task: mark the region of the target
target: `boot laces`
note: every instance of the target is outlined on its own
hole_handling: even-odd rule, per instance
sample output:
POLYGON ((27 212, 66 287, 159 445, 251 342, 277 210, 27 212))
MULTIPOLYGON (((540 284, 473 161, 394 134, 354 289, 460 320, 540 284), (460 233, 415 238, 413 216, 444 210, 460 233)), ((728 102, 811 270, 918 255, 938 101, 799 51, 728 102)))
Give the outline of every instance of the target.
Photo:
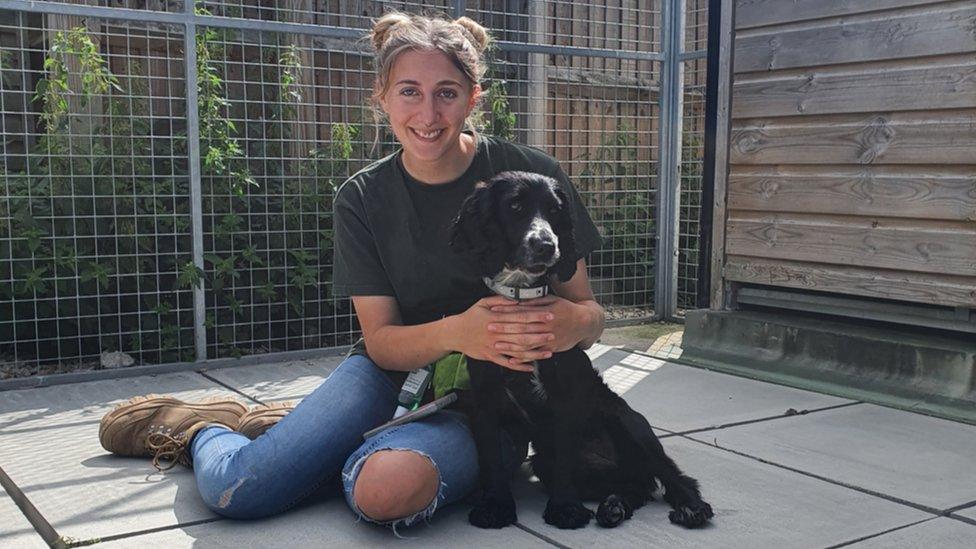
POLYGON ((147 445, 150 450, 154 452, 152 464, 158 471, 163 472, 171 469, 177 464, 181 464, 187 466, 191 465, 188 449, 187 438, 185 432, 179 433, 174 436, 168 433, 157 432, 149 435, 147 439, 147 445))

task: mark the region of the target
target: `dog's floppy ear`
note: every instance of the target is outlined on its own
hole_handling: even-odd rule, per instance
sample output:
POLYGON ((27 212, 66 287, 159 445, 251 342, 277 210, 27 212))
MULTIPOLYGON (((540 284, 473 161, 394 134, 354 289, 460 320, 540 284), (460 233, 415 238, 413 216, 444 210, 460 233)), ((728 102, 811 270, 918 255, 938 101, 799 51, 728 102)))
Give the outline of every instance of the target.
POLYGON ((501 271, 506 260, 504 246, 505 238, 499 221, 496 216, 495 198, 490 184, 479 182, 472 193, 465 199, 453 224, 450 245, 456 253, 474 262, 485 276, 492 276, 501 271))
POLYGON ((565 192, 557 184, 552 186, 554 193, 560 202, 561 206, 555 220, 554 232, 558 235, 560 260, 549 270, 561 282, 566 282, 575 275, 577 263, 577 256, 571 212, 571 204, 565 192))

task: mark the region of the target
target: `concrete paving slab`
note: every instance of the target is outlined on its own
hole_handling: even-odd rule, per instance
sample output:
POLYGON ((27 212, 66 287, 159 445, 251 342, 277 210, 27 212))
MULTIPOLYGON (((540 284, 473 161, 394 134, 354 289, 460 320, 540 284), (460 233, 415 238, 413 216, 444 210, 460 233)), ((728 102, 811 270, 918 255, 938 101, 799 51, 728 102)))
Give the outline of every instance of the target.
POLYGON ((180 373, 75 384, 6 392, 0 400, 0 465, 60 535, 78 539, 87 539, 171 525, 214 517, 200 499, 191 472, 179 466, 165 475, 156 473, 148 459, 121 458, 108 454, 100 445, 97 437, 99 419, 115 405, 133 396, 149 393, 171 394, 182 399, 196 399, 212 396, 238 396, 195 373, 180 373))
POLYGON ((666 362, 639 354, 613 348, 594 361, 608 385, 625 398, 631 406, 645 415, 653 426, 670 431, 685 431, 712 427, 744 421, 785 415, 790 408, 799 412, 850 403, 850 400, 666 362))
POLYGON ((669 454, 683 470, 700 481, 704 497, 713 506, 716 516, 712 525, 700 530, 688 530, 671 524, 667 517, 670 508, 659 499, 636 511, 633 518, 612 531, 605 530, 594 525, 575 531, 560 530, 545 524, 542 518, 545 502, 541 497, 526 498, 523 486, 518 487, 520 523, 535 531, 569 547, 717 548, 794 547, 824 547, 865 536, 922 520, 932 515, 915 509, 808 477, 678 437, 671 437, 662 441, 669 454))
POLYGON ((954 514, 968 518, 976 522, 976 506, 972 506, 967 508, 966 508, 956 512, 954 514))
POLYGON ((118 404, 134 396, 150 393, 165 394, 177 392, 184 398, 193 399, 211 395, 211 391, 219 386, 193 372, 180 373, 58 385, 47 387, 8 391, 3 392, 0 401, 0 436, 49 428, 56 426, 60 428, 83 424, 97 423, 105 413, 118 404))
POLYGON ((0 547, 31 549, 46 549, 48 546, 23 514, 19 508, 4 490, 0 487, 0 535, 0 547))
POLYGON ((976 454, 976 426, 969 425, 869 404, 861 405, 689 435, 695 438, 775 463, 935 509, 942 510, 976 500, 976 475, 972 475, 972 456, 976 454))
POLYGON ((514 527, 498 530, 478 530, 467 523, 468 505, 461 504, 440 510, 428 525, 422 524, 398 531, 403 538, 397 538, 389 529, 357 521, 342 499, 335 499, 292 510, 276 517, 255 521, 233 521, 225 520, 117 540, 96 545, 98 549, 130 548, 135 546, 148 548, 215 547, 262 547, 267 548, 312 547, 458 547, 468 542, 473 547, 494 549, 551 548, 550 544, 524 531, 514 527))
MULTIPOLYGON (((630 404, 650 418, 652 425, 667 431, 699 429, 748 420, 783 415, 791 408, 800 411, 827 407, 853 402, 846 399, 780 386, 670 363, 624 350, 598 344, 587 350, 595 367, 603 373, 604 378, 613 389, 624 395, 630 404)), ((263 402, 299 400, 314 390, 341 361, 342 357, 329 357, 320 359, 215 370, 206 374, 222 383, 263 402)))
POLYGON ((343 356, 334 356, 252 366, 226 368, 205 372, 209 376, 262 402, 276 402, 301 399, 312 392, 341 362, 343 356))
POLYGON ((926 547, 944 549, 969 549, 973 546, 976 539, 976 526, 963 523, 959 521, 943 517, 939 517, 928 521, 891 532, 856 543, 849 546, 857 549, 926 547))
MULTIPOLYGON (((341 362, 344 356, 334 356, 252 366, 224 368, 205 372, 209 376, 252 397, 265 402, 278 402, 288 400, 299 400, 313 391, 341 362)), ((586 351, 596 367, 602 371, 627 358, 632 353, 610 346, 597 343, 586 351)))

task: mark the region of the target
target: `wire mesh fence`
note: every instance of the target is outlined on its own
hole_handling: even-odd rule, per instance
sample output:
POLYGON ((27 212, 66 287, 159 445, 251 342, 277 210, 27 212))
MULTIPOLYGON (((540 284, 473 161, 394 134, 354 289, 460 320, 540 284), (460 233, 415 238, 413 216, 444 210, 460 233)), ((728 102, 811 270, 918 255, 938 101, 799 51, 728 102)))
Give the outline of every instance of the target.
MULTIPOLYGON (((159 0, 95 0, 54 3, 0 0, 0 187, 0 377, 344 346, 359 336, 349 301, 331 295, 332 197, 339 183, 367 163, 396 149, 392 134, 374 120, 367 101, 372 89, 371 53, 359 37, 386 8, 466 14, 489 27, 498 41, 484 87, 487 93, 479 119, 482 131, 539 147, 558 158, 581 192, 606 242, 588 261, 594 288, 610 319, 651 318, 655 311, 661 105, 661 7, 659 2, 413 2, 276 0, 198 2, 191 13, 182 2, 159 0), (186 108, 189 91, 196 92, 195 108, 186 108)), ((700 146, 684 139, 680 268, 692 273, 697 259, 694 196, 701 184, 688 172, 700 156, 700 146)), ((700 134, 703 105, 685 98, 685 136, 700 134)), ((700 71, 685 71, 685 91, 704 85, 704 61, 700 71)), ((679 295, 695 291, 692 283, 679 286, 679 295)))

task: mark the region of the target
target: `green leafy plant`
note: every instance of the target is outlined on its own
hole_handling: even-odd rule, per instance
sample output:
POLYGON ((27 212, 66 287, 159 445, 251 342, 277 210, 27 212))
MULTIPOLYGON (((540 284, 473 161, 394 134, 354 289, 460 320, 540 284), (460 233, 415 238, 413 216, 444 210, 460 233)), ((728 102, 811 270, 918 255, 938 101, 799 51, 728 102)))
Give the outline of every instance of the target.
POLYGON ((651 303, 656 263, 655 248, 656 227, 653 189, 648 188, 648 176, 638 172, 636 132, 626 126, 622 126, 606 138, 593 154, 586 153, 580 157, 585 163, 581 179, 596 181, 598 186, 606 192, 599 193, 600 203, 590 205, 593 212, 599 212, 595 220, 604 238, 603 247, 591 255, 591 268, 596 274, 614 279, 615 292, 622 305, 646 305, 651 303))
POLYGON ((37 84, 35 99, 41 99, 44 105, 41 117, 50 133, 59 130, 68 112, 68 103, 67 96, 73 93, 68 84, 68 57, 74 57, 80 66, 81 86, 80 94, 83 107, 91 96, 106 93, 112 88, 122 91, 117 79, 108 69, 106 62, 84 27, 76 27, 66 31, 57 31, 42 66, 48 75, 37 84))
MULTIPOLYGON (((224 82, 219 70, 218 49, 214 44, 222 43, 221 38, 227 38, 219 30, 208 27, 197 32, 196 38, 198 103, 202 168, 211 176, 228 175, 233 192, 243 196, 246 186, 258 186, 243 160, 244 152, 236 138, 237 128, 233 121, 225 114, 231 103, 224 95, 224 82)), ((203 8, 197 7, 197 14, 210 14, 203 8)))
POLYGON ((505 86, 506 82, 502 80, 492 80, 487 89, 490 116, 488 120, 486 130, 491 134, 498 137, 511 140, 515 137, 514 131, 517 123, 516 115, 510 109, 509 101, 505 86))

